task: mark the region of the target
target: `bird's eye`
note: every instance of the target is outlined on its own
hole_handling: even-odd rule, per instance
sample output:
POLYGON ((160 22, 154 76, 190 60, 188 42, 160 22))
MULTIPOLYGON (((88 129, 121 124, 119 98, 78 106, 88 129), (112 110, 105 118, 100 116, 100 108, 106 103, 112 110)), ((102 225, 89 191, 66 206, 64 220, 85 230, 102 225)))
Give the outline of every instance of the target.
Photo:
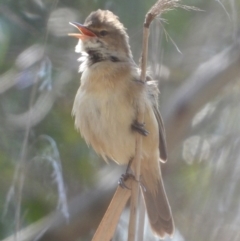
POLYGON ((103 30, 99 32, 100 36, 105 36, 109 33, 105 30, 103 30))

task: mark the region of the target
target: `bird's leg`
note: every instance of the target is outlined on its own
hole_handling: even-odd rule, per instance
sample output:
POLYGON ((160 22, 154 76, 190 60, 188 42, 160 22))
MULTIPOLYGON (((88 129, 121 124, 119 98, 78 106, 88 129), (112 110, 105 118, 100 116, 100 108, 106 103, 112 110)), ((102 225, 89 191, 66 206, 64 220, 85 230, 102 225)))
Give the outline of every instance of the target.
POLYGON ((136 131, 142 135, 145 136, 146 136, 150 133, 145 129, 145 123, 140 123, 136 120, 132 123, 131 128, 135 131, 136 131))

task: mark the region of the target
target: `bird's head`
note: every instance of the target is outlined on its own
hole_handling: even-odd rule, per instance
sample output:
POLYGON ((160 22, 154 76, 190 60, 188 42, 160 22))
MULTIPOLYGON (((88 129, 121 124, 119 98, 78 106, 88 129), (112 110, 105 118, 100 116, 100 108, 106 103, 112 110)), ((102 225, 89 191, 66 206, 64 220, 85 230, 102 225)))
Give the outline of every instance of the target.
POLYGON ((79 52, 86 52, 90 55, 93 54, 97 54, 103 58, 111 57, 117 59, 132 58, 131 52, 128 39, 129 39, 125 29, 123 25, 119 20, 117 16, 110 11, 106 10, 99 10, 91 13, 86 19, 83 25, 75 22, 71 22, 70 24, 77 28, 81 33, 72 33, 68 35, 76 37, 80 40, 79 45, 80 47, 79 52))

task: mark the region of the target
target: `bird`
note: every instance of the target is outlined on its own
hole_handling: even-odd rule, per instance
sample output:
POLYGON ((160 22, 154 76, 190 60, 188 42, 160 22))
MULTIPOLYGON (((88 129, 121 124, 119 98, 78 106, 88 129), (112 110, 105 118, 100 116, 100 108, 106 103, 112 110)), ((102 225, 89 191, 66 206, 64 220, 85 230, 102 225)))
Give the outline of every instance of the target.
POLYGON ((134 61, 129 42, 129 38, 126 29, 117 16, 112 11, 99 9, 90 13, 83 24, 75 22, 70 22, 70 24, 77 28, 80 32, 68 34, 79 39, 75 51, 81 54, 81 64, 79 70, 81 73, 80 86, 77 91, 73 105, 72 113, 76 129, 80 132, 85 141, 89 145, 106 161, 112 160, 121 165, 127 165, 134 156, 135 152, 136 131, 143 136, 142 141, 141 166, 140 177, 141 187, 150 224, 153 231, 158 237, 163 238, 167 235, 173 236, 174 230, 174 223, 171 210, 163 183, 161 171, 160 162, 166 162, 167 158, 167 152, 165 132, 162 118, 158 109, 158 89, 157 82, 153 80, 148 75, 145 82, 140 79, 140 71, 137 65, 134 61), (137 123, 137 109, 139 105, 144 105, 144 123, 137 123))

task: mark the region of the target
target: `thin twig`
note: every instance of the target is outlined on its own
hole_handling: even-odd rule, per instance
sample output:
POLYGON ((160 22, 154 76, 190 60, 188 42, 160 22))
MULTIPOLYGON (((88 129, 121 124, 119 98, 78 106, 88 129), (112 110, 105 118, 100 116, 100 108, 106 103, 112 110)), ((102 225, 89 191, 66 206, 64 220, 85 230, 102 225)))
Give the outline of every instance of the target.
MULTIPOLYGON (((152 7, 148 13, 146 14, 145 19, 143 31, 143 41, 141 61, 141 76, 140 74, 141 81, 145 82, 146 76, 146 71, 148 52, 149 27, 154 18, 158 15, 164 11, 164 9, 168 9, 171 5, 172 1, 162 0, 164 1, 159 1, 154 5, 152 7)), ((135 182, 132 186, 131 207, 130 205, 131 210, 130 215, 128 235, 128 241, 134 241, 136 238, 136 229, 137 211, 139 191, 139 182, 135 182)), ((142 136, 137 133, 136 136, 136 143, 135 156, 133 162, 133 167, 135 168, 134 173, 136 180, 140 180, 141 159, 142 147, 142 136)), ((137 114, 137 121, 140 123, 144 123, 144 103, 139 103, 137 114)))
POLYGON ((143 196, 140 195, 139 206, 139 216, 137 228, 138 228, 138 233, 137 240, 140 241, 144 241, 144 235, 145 219, 145 205, 144 203, 143 196))
MULTIPOLYGON (((132 188, 131 201, 130 212, 130 216, 128 234, 128 241, 134 241, 136 236, 136 231, 137 209, 138 204, 139 188, 139 181, 138 183, 137 181, 133 183, 132 188)), ((145 82, 146 74, 147 57, 148 51, 148 44, 149 28, 145 27, 145 25, 144 24, 143 39, 143 44, 141 62, 141 81, 145 82)), ((135 168, 134 173, 136 180, 140 180, 141 159, 142 147, 142 137, 140 134, 136 133, 136 143, 135 156, 133 162, 135 168)), ((144 105, 141 104, 143 103, 139 103, 137 120, 140 124, 144 122, 144 105)))
MULTIPOLYGON (((179 4, 177 0, 159 0, 154 4, 148 12, 145 17, 143 32, 143 43, 142 47, 141 66, 141 73, 140 77, 142 82, 145 82, 146 76, 146 72, 148 53, 148 48, 149 28, 151 23, 158 15, 168 11, 177 7, 182 8, 186 10, 198 10, 198 9, 191 7, 179 4)), ((128 234, 128 241, 134 241, 136 238, 136 230, 137 210, 139 191, 139 182, 134 182, 132 186, 131 204, 130 209, 130 216, 128 234)), ((140 176, 142 147, 142 136, 138 133, 136 133, 136 141, 135 156, 133 162, 133 169, 136 180, 140 180, 140 176)), ((139 103, 137 113, 137 121, 140 123, 144 123, 144 103, 139 103)))

